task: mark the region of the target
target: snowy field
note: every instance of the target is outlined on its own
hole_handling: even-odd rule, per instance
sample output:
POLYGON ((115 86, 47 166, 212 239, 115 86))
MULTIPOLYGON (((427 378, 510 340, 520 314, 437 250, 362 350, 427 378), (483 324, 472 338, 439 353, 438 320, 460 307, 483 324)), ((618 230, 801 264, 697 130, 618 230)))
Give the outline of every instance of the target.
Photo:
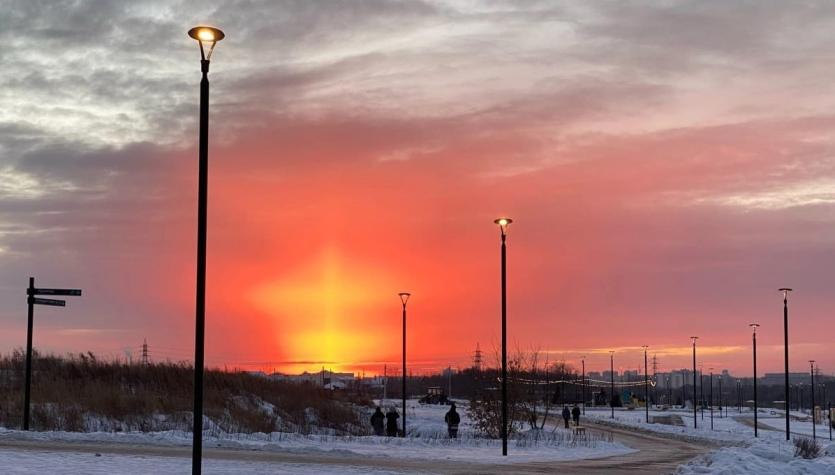
MULTIPOLYGON (((647 424, 644 409, 626 410, 617 408, 613 420, 609 408, 587 408, 587 416, 604 423, 609 423, 621 426, 635 427, 654 432, 696 440, 705 440, 717 444, 719 448, 679 468, 679 474, 765 474, 830 475, 835 474, 835 444, 829 442, 827 425, 818 425, 818 441, 824 448, 824 456, 810 460, 794 457, 794 443, 785 440, 783 412, 764 408, 758 413, 759 427, 759 439, 753 437, 753 411, 738 412, 734 409, 729 410, 726 417, 720 417, 718 411, 714 411, 713 426, 711 431, 709 410, 697 415, 697 428, 693 427, 693 410, 650 410, 650 420, 673 416, 684 425, 671 425, 656 423, 647 424)), ((793 438, 811 434, 811 422, 791 421, 793 438)))
MULTIPOLYGON (((182 457, 154 456, 138 456, 118 454, 103 454, 98 456, 92 453, 24 451, 0 449, 0 464, 3 468, 2 473, 17 474, 88 474, 92 475, 133 474, 191 474, 191 459, 182 457)), ((206 458, 203 463, 203 473, 213 475, 239 474, 243 475, 258 474, 288 474, 309 475, 327 473, 330 467, 312 464, 255 462, 224 460, 215 460, 206 458)), ((344 475, 364 474, 375 475, 399 474, 403 471, 379 470, 363 466, 340 465, 337 472, 344 475)))
MULTIPOLYGON (((501 441, 477 438, 466 411, 466 404, 458 403, 462 421, 458 439, 448 439, 444 417, 449 406, 420 405, 410 400, 406 426, 410 437, 403 438, 284 434, 231 434, 205 440, 204 447, 268 453, 352 457, 359 461, 367 457, 419 461, 443 461, 476 464, 509 464, 531 462, 566 461, 606 457, 631 453, 635 451, 602 435, 593 435, 586 441, 576 441, 569 430, 546 430, 538 437, 524 437, 509 442, 509 456, 501 457, 501 441)), ((47 470, 52 473, 188 473, 191 460, 181 457, 128 455, 109 453, 94 454, 79 452, 12 450, 0 448, 0 467, 16 467, 10 473, 42 473, 47 470)), ((189 448, 192 434, 179 431, 145 433, 106 433, 28 432, 0 429, 0 442, 32 441, 36 443, 71 442, 94 448, 100 444, 189 448)), ((205 473, 327 473, 333 466, 218 460, 206 457, 205 473)), ((350 464, 338 466, 338 473, 400 473, 366 467, 354 467, 350 464)), ((388 400, 383 407, 396 403, 388 400)))

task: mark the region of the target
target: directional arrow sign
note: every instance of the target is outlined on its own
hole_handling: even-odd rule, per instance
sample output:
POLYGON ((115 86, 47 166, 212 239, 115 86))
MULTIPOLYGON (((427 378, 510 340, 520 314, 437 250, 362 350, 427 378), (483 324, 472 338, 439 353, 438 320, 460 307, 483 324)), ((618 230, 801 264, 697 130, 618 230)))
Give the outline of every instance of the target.
POLYGON ((42 298, 33 298, 31 303, 35 304, 53 306, 59 306, 63 307, 66 306, 66 301, 62 300, 42 298))
POLYGON ((78 289, 58 289, 40 288, 36 288, 31 290, 31 295, 45 295, 68 296, 82 296, 82 290, 78 289))

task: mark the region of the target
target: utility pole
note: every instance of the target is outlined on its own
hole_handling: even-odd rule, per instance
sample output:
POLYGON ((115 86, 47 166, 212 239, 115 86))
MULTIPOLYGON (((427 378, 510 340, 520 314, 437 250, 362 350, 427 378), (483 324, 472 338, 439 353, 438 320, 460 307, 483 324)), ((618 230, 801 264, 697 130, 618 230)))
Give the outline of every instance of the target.
POLYGON ((448 388, 448 396, 451 400, 452 394, 452 373, 451 364, 448 368, 449 383, 448 388))

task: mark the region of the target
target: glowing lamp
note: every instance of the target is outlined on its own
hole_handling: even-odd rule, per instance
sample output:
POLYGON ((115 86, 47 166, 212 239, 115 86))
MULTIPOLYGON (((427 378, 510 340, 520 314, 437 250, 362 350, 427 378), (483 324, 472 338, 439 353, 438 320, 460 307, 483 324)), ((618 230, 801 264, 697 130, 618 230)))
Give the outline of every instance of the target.
POLYGON ((503 235, 507 233, 507 229, 509 225, 513 222, 511 218, 505 217, 501 217, 494 220, 494 223, 498 225, 501 229, 501 231, 503 235))
POLYGON ((202 60, 209 61, 216 43, 225 38, 225 34, 220 29, 208 26, 198 26, 188 30, 188 35, 199 42, 202 60))

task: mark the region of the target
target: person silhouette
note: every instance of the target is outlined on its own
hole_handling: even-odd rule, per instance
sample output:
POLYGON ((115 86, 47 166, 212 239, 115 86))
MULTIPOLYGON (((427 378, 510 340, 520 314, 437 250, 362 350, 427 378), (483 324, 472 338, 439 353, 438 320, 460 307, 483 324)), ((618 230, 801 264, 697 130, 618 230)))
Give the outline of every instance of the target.
POLYGON ((382 411, 380 407, 377 407, 370 420, 375 436, 381 436, 385 435, 384 424, 385 416, 382 411))
POLYGON ((457 412, 455 403, 452 403, 450 408, 445 417, 445 421, 448 426, 448 431, 449 437, 453 439, 457 438, 457 435, 460 422, 460 416, 457 412))
POLYGON ((393 437, 397 436, 398 432, 398 420, 400 416, 394 407, 390 407, 389 411, 386 414, 386 435, 389 437, 393 437))

